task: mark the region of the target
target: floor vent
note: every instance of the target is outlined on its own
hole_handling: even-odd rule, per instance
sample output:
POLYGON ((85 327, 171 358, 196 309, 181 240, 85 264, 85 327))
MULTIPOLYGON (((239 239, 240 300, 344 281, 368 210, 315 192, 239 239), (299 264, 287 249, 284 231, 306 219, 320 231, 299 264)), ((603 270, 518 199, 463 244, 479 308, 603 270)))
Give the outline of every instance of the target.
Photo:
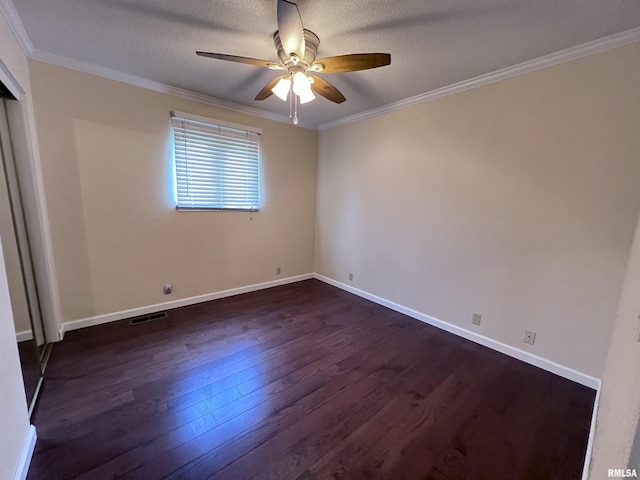
POLYGON ((129 321, 129 325, 134 325, 160 319, 167 318, 168 316, 166 312, 158 312, 160 313, 155 313, 134 318, 129 321))

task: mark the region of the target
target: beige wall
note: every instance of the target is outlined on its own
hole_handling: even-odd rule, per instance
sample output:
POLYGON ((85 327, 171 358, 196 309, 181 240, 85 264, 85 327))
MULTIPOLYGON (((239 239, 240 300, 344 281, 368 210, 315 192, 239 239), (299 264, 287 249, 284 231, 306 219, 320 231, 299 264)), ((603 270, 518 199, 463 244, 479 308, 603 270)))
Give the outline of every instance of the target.
MULTIPOLYGON (((0 254, 0 418, 1 431, 0 438, 0 478, 13 478, 17 468, 27 437, 29 424, 26 401, 19 363, 6 271, 3 255, 0 254)), ((0 13, 0 60, 28 94, 28 72, 26 60, 13 36, 3 16, 0 13)))
POLYGON ((314 244, 316 181, 317 132, 216 107, 39 62, 31 62, 30 66, 46 196, 64 321, 75 320, 312 272, 314 244), (172 181, 169 113, 178 110, 261 128, 262 209, 252 216, 243 212, 177 212, 172 201, 172 181), (162 291, 164 283, 174 284, 174 293, 166 297, 162 291), (283 269, 280 277, 275 274, 277 265, 283 269))
POLYGON ((601 376, 640 201, 640 134, 640 45, 635 44, 321 132, 319 146, 316 257, 316 272, 440 319, 596 377, 601 376), (535 347, 522 343, 525 328, 538 332, 535 347), (472 311, 483 314, 481 327, 471 325, 472 311), (354 272, 354 282, 348 282, 348 272, 354 272))

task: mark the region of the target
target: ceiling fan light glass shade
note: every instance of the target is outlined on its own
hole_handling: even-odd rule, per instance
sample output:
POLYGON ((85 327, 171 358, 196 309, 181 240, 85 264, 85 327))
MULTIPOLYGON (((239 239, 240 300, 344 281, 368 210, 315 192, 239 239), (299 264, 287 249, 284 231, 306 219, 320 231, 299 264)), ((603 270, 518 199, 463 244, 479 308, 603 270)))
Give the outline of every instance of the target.
POLYGON ((300 104, 304 104, 309 102, 315 99, 316 98, 312 91, 309 89, 308 91, 304 91, 299 97, 300 104))
POLYGON ((303 104, 313 100, 315 97, 311 89, 311 79, 302 72, 297 72, 293 77, 293 89, 294 93, 300 97, 300 103, 303 104))
POLYGON ((311 90, 309 79, 305 74, 301 72, 296 72, 293 77, 293 92, 300 96, 305 92, 311 90))
POLYGON ((286 101, 291 87, 291 82, 290 78, 286 77, 282 77, 275 86, 272 91, 275 95, 284 101, 286 101))

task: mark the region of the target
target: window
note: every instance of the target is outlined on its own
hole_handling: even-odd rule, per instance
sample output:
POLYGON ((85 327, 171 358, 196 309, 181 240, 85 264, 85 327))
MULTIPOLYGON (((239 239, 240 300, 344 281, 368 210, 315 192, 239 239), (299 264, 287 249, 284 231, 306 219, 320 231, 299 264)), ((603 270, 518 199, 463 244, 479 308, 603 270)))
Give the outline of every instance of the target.
POLYGON ((180 112, 171 112, 174 145, 177 209, 212 209, 259 210, 259 139, 261 130, 228 123, 180 112))

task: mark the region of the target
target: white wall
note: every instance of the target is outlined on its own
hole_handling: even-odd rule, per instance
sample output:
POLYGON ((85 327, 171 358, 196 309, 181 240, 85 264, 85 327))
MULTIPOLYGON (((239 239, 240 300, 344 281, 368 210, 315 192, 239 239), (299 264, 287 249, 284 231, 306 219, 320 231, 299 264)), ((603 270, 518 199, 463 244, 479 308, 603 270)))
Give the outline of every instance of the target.
POLYGON ((44 180, 64 322, 82 319, 313 272, 316 184, 317 132, 220 108, 39 62, 29 62, 44 180), (261 165, 263 206, 252 216, 244 212, 176 212, 172 197, 173 182, 170 143, 170 110, 177 110, 261 128, 261 165), (173 283, 174 293, 168 297, 162 293, 164 283, 173 283), (276 266, 282 267, 281 276, 276 275, 276 266))
POLYGON ((316 244, 316 272, 434 317, 599 378, 602 371, 640 201, 640 134, 640 45, 634 44, 321 132, 319 150, 316 244), (522 343, 525 328, 538 332, 535 346, 522 343), (483 314, 481 327, 471 326, 472 311, 483 314), (348 282, 348 272, 354 272, 354 282, 348 282))
POLYGON ((0 423, 1 427, 0 442, 0 479, 13 479, 26 443, 29 426, 29 421, 26 400, 20 366, 8 288, 3 257, 0 255, 0 383, 2 391, 0 395, 0 423))
MULTIPOLYGON (((15 473, 27 439, 29 424, 27 408, 19 361, 5 266, 3 255, 0 254, 0 419, 1 430, 0 439, 0 479, 12 479, 15 473)), ((20 84, 28 93, 28 73, 26 61, 4 18, 0 13, 0 60, 11 74, 20 84)))
POLYGON ((640 274, 640 219, 639 219, 628 265, 619 306, 603 374, 599 411, 596 421, 596 431, 590 477, 595 480, 607 477, 607 470, 628 467, 640 470, 640 446, 637 438, 634 446, 634 438, 639 427, 640 407, 640 274))

